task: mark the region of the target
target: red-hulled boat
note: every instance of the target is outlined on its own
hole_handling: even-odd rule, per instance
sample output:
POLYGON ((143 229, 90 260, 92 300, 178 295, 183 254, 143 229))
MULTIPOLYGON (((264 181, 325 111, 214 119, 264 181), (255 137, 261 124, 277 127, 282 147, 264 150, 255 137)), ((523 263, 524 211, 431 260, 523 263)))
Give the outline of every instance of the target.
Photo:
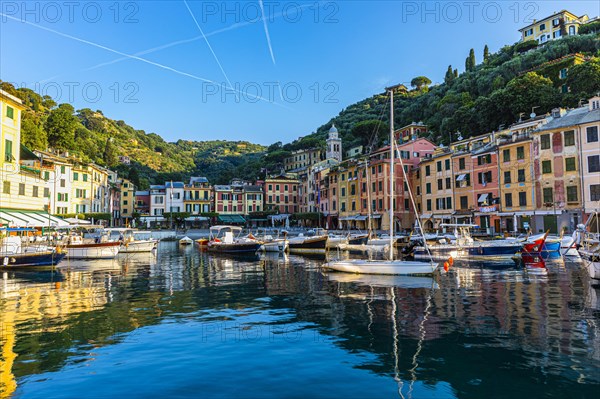
POLYGON ((533 254, 537 254, 541 253, 547 237, 549 232, 549 229, 546 233, 533 239, 530 239, 524 242, 523 245, 522 253, 533 254))

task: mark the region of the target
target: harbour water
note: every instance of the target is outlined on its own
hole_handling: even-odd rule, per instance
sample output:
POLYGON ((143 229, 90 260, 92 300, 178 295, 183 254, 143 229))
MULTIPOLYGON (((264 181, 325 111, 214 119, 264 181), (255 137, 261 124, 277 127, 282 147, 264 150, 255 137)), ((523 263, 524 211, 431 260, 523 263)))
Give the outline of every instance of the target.
POLYGON ((193 247, 181 248, 174 242, 161 242, 157 256, 134 255, 110 261, 63 263, 53 271, 4 271, 0 287, 0 397, 37 398, 134 397, 347 398, 520 398, 596 398, 600 389, 600 288, 594 288, 579 263, 547 262, 547 269, 492 269, 456 262, 449 272, 433 278, 376 277, 321 273, 322 258, 272 255, 266 258, 235 258, 205 254, 193 247))

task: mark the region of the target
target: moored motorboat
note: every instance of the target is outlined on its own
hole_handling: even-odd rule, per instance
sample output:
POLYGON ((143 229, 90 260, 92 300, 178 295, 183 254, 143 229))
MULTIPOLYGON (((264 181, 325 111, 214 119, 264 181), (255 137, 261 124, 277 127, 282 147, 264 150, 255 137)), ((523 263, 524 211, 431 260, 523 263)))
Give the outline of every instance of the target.
POLYGON ((86 260, 95 259, 112 259, 116 257, 120 249, 121 243, 117 241, 108 241, 85 239, 79 236, 71 236, 68 241, 66 247, 67 255, 68 259, 82 259, 86 260))
POLYGON ((522 253, 536 254, 541 253, 545 244, 547 236, 548 236, 548 232, 530 237, 523 242, 523 246, 522 253))
POLYGON ((332 234, 328 234, 327 247, 329 249, 334 249, 338 247, 340 245, 344 245, 349 244, 349 242, 348 237, 344 235, 332 234))
POLYGON ((109 228, 111 229, 106 229, 110 236, 110 241, 120 241, 121 245, 118 253, 139 253, 150 252, 157 248, 158 240, 151 238, 151 233, 148 231, 139 231, 127 228, 109 228))
POLYGON ((262 251, 267 252, 277 252, 284 253, 289 250, 289 243, 286 237, 279 239, 272 239, 263 242, 261 247, 262 251))
POLYGON ((179 245, 181 245, 185 246, 193 244, 195 242, 192 239, 186 236, 182 238, 178 241, 179 243, 179 245))
POLYGON ((210 235, 207 247, 208 251, 220 253, 254 253, 262 246, 261 242, 253 238, 245 237, 241 237, 242 228, 237 226, 220 225, 210 227, 210 235))
POLYGON ((300 235, 300 236, 289 239, 289 249, 290 253, 301 254, 325 254, 327 250, 328 235, 310 236, 306 236, 300 235))
POLYGON ((44 266, 52 266, 57 264, 65 257, 66 253, 62 252, 60 248, 56 248, 43 245, 23 248, 20 237, 7 237, 2 240, 2 246, 0 249, 0 267, 21 267, 44 266))
POLYGON ((406 261, 402 260, 372 260, 353 259, 349 260, 340 260, 326 263, 322 267, 327 270, 350 273, 362 274, 385 275, 429 276, 431 276, 439 264, 432 262, 406 261))
POLYGON ((350 234, 348 237, 348 244, 351 245, 363 245, 367 244, 369 236, 368 234, 350 234))

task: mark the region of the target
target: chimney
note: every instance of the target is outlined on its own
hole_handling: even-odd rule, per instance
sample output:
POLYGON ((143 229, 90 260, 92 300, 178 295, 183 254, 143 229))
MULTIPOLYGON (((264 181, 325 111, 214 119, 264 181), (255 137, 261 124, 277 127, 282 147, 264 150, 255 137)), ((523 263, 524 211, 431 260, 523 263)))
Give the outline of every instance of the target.
POLYGON ((552 109, 552 117, 557 118, 559 118, 565 115, 567 111, 563 108, 556 108, 552 109))

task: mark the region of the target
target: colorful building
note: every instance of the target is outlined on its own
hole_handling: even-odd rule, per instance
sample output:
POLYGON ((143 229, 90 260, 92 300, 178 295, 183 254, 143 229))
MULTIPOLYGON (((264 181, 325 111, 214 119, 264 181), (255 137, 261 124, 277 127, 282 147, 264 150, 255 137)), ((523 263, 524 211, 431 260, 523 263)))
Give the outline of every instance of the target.
POLYGON ((500 226, 500 219, 497 215, 500 201, 499 194, 499 182, 498 153, 494 133, 479 137, 488 138, 481 141, 475 141, 472 145, 471 155, 473 168, 473 195, 474 217, 473 222, 479 226, 482 230, 491 234, 501 231, 500 226))
POLYGON ((582 204, 585 220, 594 211, 600 210, 600 143, 599 139, 600 129, 600 97, 597 96, 590 99, 586 111, 581 111, 582 115, 577 129, 581 150, 579 167, 581 172, 582 204))
POLYGON ((264 210, 268 212, 275 212, 278 214, 290 214, 299 212, 298 199, 298 187, 299 183, 297 179, 291 176, 283 175, 273 177, 269 177, 265 180, 264 187, 264 210))
MULTIPOLYGON (((422 213, 420 217, 425 229, 432 229, 438 226, 442 223, 451 223, 454 212, 454 192, 453 190, 455 179, 459 179, 460 175, 454 176, 452 168, 452 153, 450 148, 446 147, 441 147, 436 149, 432 155, 424 157, 419 165, 420 171, 420 181, 421 205, 422 213)), ((462 182, 467 177, 463 175, 458 182, 462 182)))
POLYGON ((576 35, 581 25, 589 21, 588 15, 578 16, 566 10, 562 10, 540 20, 536 20, 531 24, 519 29, 521 36, 521 41, 535 40, 540 44, 566 36, 576 35))

